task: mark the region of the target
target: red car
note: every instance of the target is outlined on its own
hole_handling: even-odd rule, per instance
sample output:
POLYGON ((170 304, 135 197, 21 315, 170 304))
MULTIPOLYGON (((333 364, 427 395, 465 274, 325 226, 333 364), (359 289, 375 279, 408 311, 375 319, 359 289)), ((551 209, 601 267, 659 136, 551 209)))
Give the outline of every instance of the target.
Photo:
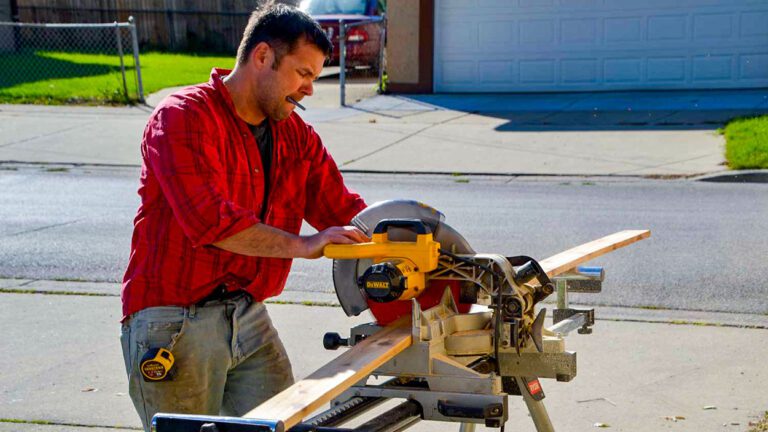
MULTIPOLYGON (((301 8, 319 22, 333 43, 334 50, 331 64, 338 65, 340 52, 339 39, 340 34, 339 21, 344 20, 345 24, 379 19, 384 12, 384 3, 380 0, 303 0, 301 4, 301 8)), ((370 67, 378 69, 380 43, 382 43, 381 36, 382 22, 373 22, 347 28, 346 39, 346 67, 370 67)))

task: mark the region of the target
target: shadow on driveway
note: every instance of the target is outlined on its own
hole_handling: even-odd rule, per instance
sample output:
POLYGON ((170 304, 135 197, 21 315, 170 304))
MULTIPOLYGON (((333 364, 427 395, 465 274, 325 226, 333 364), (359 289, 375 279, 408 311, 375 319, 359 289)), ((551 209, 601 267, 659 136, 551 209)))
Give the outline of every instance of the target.
POLYGON ((768 114, 768 89, 744 90, 652 91, 570 93, 449 94, 397 95, 388 100, 380 99, 359 108, 372 111, 378 110, 391 111, 453 110, 506 120, 507 122, 496 127, 496 131, 623 130, 655 129, 660 130, 709 130, 718 128, 734 118, 768 114))

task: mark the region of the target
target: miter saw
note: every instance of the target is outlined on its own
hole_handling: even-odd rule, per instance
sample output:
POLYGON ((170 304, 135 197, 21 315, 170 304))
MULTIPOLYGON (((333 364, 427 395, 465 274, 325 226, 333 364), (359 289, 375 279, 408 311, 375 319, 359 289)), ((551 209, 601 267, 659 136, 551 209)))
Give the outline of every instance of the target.
MULTIPOLYGON (((539 378, 569 381, 576 376, 576 354, 565 350, 564 336, 575 329, 583 334, 590 333, 594 320, 594 311, 571 309, 567 303, 567 292, 599 292, 604 275, 602 268, 576 268, 551 279, 538 261, 526 256, 505 257, 497 254, 477 254, 458 232, 445 223, 443 214, 431 207, 414 201, 397 200, 374 204, 357 215, 351 223, 373 238, 369 243, 326 246, 323 255, 333 259, 333 282, 340 304, 347 315, 354 316, 370 309, 375 321, 351 329, 349 337, 343 338, 337 333, 326 333, 323 343, 326 349, 359 345, 386 329, 402 325, 410 327, 411 345, 382 363, 352 386, 347 385, 332 401, 330 409, 293 427, 294 431, 399 431, 422 419, 461 423, 461 431, 471 431, 476 423, 503 428, 508 418, 508 395, 522 395, 538 432, 554 430, 542 401, 544 394, 539 378), (404 399, 403 403, 353 429, 338 427, 381 403, 392 399, 404 399), (553 327, 544 328, 545 309, 535 306, 556 290, 558 295, 553 327)), ((277 420, 227 419, 216 417, 157 415, 158 430, 198 431, 206 424, 225 431, 280 430, 285 424, 277 420)), ((263 414, 258 407, 247 416, 263 414)))
POLYGON ((511 346, 517 351, 527 346, 530 339, 541 350, 541 332, 545 310, 540 311, 538 316, 534 316, 534 305, 554 291, 554 284, 535 260, 526 256, 507 257, 491 254, 476 254, 464 238, 444 222, 444 215, 431 207, 414 201, 386 201, 369 207, 354 218, 351 223, 372 236, 372 242, 352 245, 330 245, 325 248, 324 255, 333 259, 333 277, 336 293, 343 310, 350 316, 357 315, 369 308, 379 325, 385 325, 412 312, 412 304, 404 300, 416 299, 420 308, 427 309, 440 303, 444 293, 448 289, 457 303, 457 312, 467 313, 473 305, 484 305, 496 312, 491 326, 495 331, 494 344, 496 351, 501 346, 511 346))

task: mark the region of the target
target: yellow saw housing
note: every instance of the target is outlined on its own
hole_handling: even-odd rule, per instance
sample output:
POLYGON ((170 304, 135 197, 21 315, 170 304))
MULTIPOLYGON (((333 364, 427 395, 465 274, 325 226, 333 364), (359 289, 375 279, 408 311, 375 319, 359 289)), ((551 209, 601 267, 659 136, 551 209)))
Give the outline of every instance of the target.
POLYGON ((433 240, 433 232, 419 219, 384 219, 374 229, 371 242, 347 245, 335 244, 327 245, 324 249, 324 256, 333 259, 347 259, 351 260, 372 259, 375 265, 370 267, 360 279, 359 286, 375 301, 409 300, 419 295, 426 288, 426 274, 438 267, 440 243, 433 240), (390 227, 404 228, 412 230, 416 233, 416 242, 389 241, 388 232, 390 227))

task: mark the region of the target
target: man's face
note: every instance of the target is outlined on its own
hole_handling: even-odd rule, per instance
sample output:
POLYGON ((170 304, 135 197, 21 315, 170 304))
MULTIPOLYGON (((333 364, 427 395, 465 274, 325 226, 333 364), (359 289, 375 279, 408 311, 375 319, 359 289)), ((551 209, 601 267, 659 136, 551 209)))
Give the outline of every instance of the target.
POLYGON ((301 101, 304 97, 313 95, 313 82, 319 75, 325 61, 325 55, 319 48, 302 40, 297 45, 293 51, 284 55, 275 70, 274 64, 275 60, 274 49, 266 67, 262 68, 257 92, 254 96, 262 112, 268 117, 274 120, 281 120, 287 118, 295 108, 293 104, 287 101, 285 97, 290 97, 297 101, 301 101))

